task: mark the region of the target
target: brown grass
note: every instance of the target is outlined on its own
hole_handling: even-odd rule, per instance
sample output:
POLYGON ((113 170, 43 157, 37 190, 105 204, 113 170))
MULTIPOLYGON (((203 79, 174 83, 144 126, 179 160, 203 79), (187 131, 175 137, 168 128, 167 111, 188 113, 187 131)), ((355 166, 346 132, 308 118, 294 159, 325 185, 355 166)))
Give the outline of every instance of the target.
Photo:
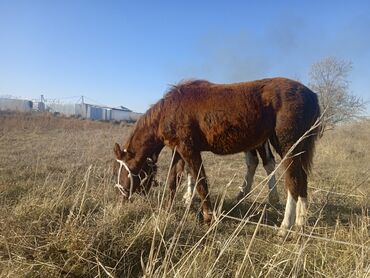
MULTIPOLYGON (((163 209, 167 193, 165 186, 168 168, 171 162, 170 152, 166 150, 161 154, 158 179, 162 185, 153 189, 147 198, 136 196, 133 203, 120 204, 111 176, 112 150, 114 142, 124 143, 132 127, 45 115, 2 113, 0 117, 0 269, 1 277, 131 277, 289 277, 370 277, 369 207, 370 203, 370 121, 364 121, 342 126, 328 133, 319 141, 312 176, 309 181, 309 223, 303 234, 293 233, 284 242, 276 236, 275 225, 279 225, 282 219, 283 207, 273 208, 265 205, 267 189, 264 171, 260 168, 257 174, 254 190, 248 200, 230 211, 236 203, 234 199, 244 176, 245 167, 242 154, 220 157, 208 153, 204 154, 205 165, 211 186, 211 195, 219 216, 215 224, 209 227, 199 223, 197 216, 198 203, 193 207, 184 207, 182 200, 183 186, 180 190, 172 211, 168 212, 163 209)), ((281 199, 286 200, 281 178, 278 187, 281 199)), ((280 177, 283 171, 279 169, 276 176, 280 177)))

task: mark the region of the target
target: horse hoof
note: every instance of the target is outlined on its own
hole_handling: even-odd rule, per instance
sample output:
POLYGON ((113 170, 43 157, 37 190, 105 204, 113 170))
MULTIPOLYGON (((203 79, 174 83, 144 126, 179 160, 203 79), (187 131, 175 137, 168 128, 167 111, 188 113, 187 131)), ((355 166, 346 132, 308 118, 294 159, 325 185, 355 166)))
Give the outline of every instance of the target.
POLYGON ((215 218, 214 220, 213 214, 208 212, 206 213, 203 212, 203 220, 205 224, 210 225, 214 222, 215 218))
POLYGON ((237 196, 236 199, 238 202, 245 198, 246 194, 244 192, 240 191, 237 196))
POLYGON ((183 197, 185 205, 187 206, 192 204, 192 198, 191 194, 185 193, 183 197))
POLYGON ((284 227, 280 227, 279 232, 278 230, 278 235, 281 239, 285 240, 288 235, 289 230, 288 229, 284 227))
POLYGON ((274 206, 276 206, 280 204, 279 199, 279 197, 273 196, 269 198, 269 203, 274 206))
POLYGON ((303 223, 302 225, 297 225, 296 228, 299 235, 305 234, 304 233, 305 231, 303 223))
POLYGON ((196 214, 196 219, 199 224, 205 223, 204 222, 204 218, 202 213, 198 211, 196 214))

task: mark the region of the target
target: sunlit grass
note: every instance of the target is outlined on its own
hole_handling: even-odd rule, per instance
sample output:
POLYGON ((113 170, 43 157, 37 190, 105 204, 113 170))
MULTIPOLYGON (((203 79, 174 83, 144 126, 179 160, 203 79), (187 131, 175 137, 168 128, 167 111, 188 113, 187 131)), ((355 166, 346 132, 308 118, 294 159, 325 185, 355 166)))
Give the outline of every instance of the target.
MULTIPOLYGON (((79 120, 27 114, 1 114, 0 120, 0 277, 139 277, 349 277, 366 277, 370 275, 369 205, 370 178, 370 123, 365 121, 341 127, 326 134, 318 143, 313 172, 309 180, 309 219, 304 231, 292 232, 285 242, 276 236, 276 228, 282 220, 283 206, 275 208, 266 204, 267 190, 264 171, 261 166, 257 174, 253 191, 246 201, 235 207, 237 190, 243 179, 245 168, 242 154, 222 157, 207 153, 203 155, 206 172, 209 176, 211 195, 217 217, 213 225, 207 226, 199 222, 199 201, 196 194, 193 207, 184 205, 182 198, 184 186, 180 187, 171 211, 166 210, 168 192, 165 183, 172 156, 167 149, 160 156, 158 179, 160 183, 147 197, 136 196, 131 203, 121 203, 111 175, 114 142, 124 143, 132 127, 79 120)), ((277 187, 283 203, 285 197, 282 177, 277 187)), ((281 176, 283 170, 278 169, 277 176, 281 176)))

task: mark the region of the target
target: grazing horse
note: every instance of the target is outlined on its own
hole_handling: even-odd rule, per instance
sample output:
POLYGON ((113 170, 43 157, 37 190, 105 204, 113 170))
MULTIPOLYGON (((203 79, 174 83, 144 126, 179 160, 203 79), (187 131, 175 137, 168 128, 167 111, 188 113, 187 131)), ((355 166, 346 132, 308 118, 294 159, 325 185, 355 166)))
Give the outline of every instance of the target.
POLYGON ((311 168, 317 132, 317 128, 311 129, 320 116, 320 110, 316 94, 298 82, 283 78, 272 78, 248 82, 229 84, 216 84, 201 80, 186 81, 171 87, 169 91, 139 119, 123 150, 116 143, 114 148, 118 181, 117 185, 126 197, 130 198, 133 192, 141 190, 141 179, 143 171, 149 173, 150 178, 150 164, 155 164, 159 153, 165 145, 174 150, 173 160, 170 171, 169 186, 173 200, 178 180, 178 173, 182 171, 186 162, 191 175, 197 181, 197 191, 200 196, 204 221, 209 223, 213 219, 211 204, 206 176, 201 157, 201 151, 210 151, 216 154, 223 155, 254 150, 269 140, 279 156, 284 157, 283 164, 285 168, 285 185, 288 194, 284 217, 279 234, 284 236, 296 221, 298 226, 304 225, 307 208, 307 175, 311 168))
MULTIPOLYGON (((255 172, 259 162, 257 152, 261 158, 265 170, 268 177, 275 169, 275 160, 271 150, 268 142, 265 142, 264 144, 256 149, 246 152, 245 153, 245 160, 247 167, 247 171, 244 180, 237 197, 237 200, 241 200, 249 193, 253 183, 255 172)), ((275 205, 279 203, 279 197, 276 186, 276 182, 275 175, 273 175, 269 178, 268 183, 269 193, 268 197, 269 203, 275 205)), ((195 184, 190 174, 188 172, 187 179, 187 190, 183 197, 186 204, 190 204, 192 202, 192 198, 195 184)), ((182 173, 178 173, 179 176, 182 173)))

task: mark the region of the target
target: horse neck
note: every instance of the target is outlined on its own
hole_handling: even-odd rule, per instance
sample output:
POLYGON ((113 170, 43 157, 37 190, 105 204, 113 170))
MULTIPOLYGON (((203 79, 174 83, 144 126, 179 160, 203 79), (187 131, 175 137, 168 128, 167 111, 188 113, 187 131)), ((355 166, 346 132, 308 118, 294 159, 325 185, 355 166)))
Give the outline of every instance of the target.
POLYGON ((129 141, 128 149, 136 155, 130 160, 129 165, 132 171, 139 171, 143 166, 147 158, 152 158, 155 153, 157 156, 163 147, 162 143, 158 140, 155 131, 147 127, 142 127, 140 128, 136 128, 129 141))

